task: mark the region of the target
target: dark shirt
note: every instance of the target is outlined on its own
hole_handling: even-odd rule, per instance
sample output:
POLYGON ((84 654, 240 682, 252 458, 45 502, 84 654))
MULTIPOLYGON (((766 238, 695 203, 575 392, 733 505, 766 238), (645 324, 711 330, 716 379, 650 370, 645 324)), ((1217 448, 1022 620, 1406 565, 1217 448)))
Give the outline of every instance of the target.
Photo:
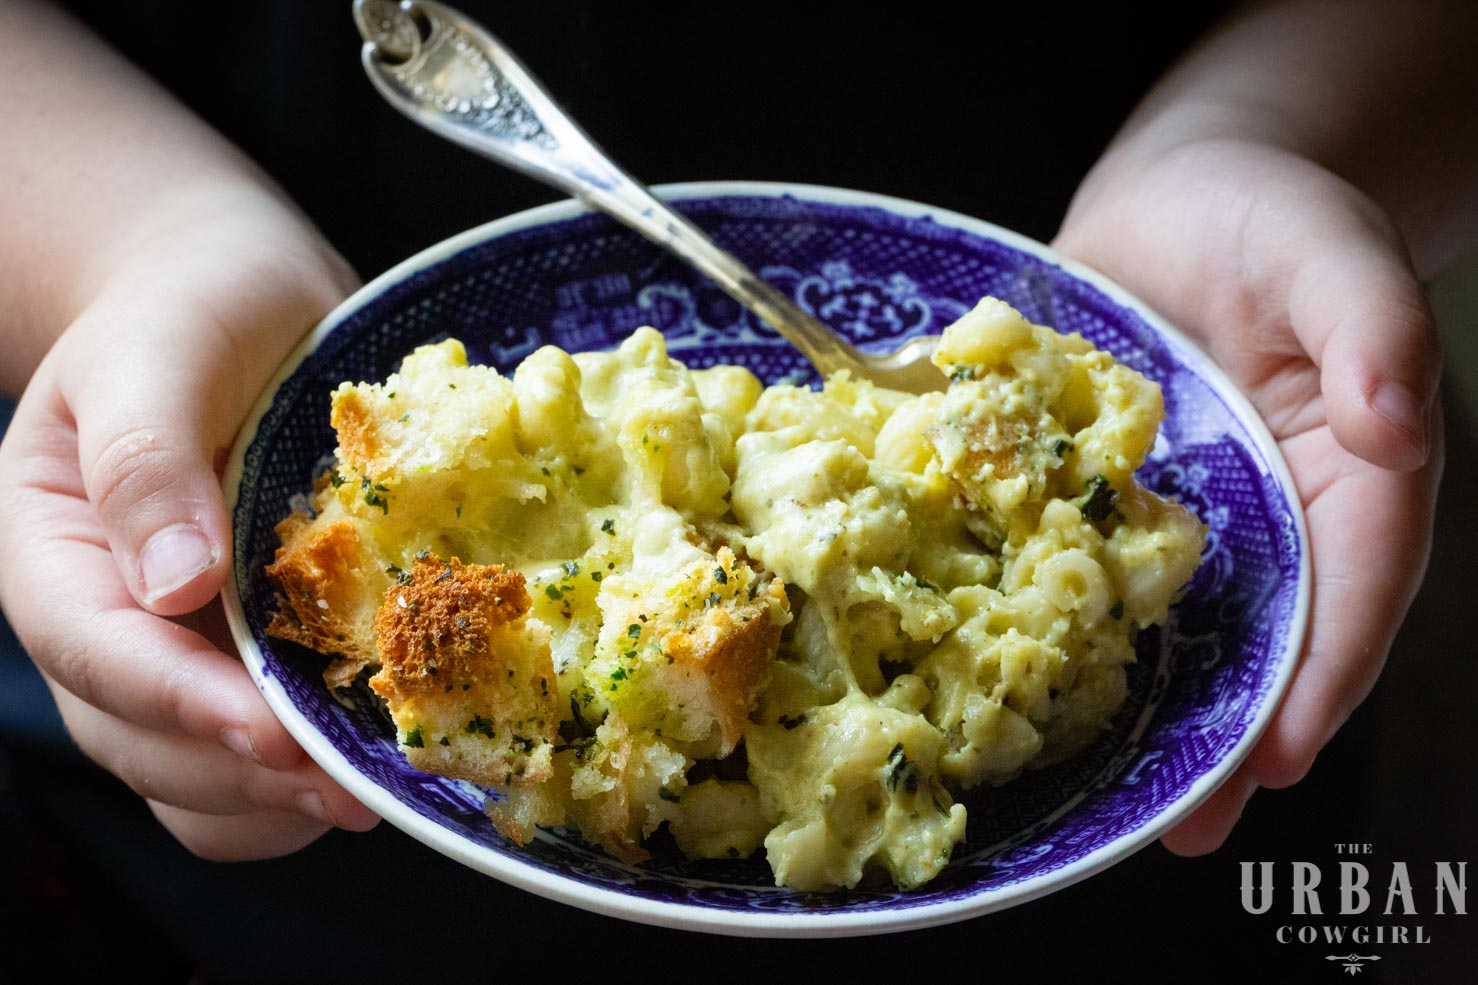
MULTIPOLYGON (((866 14, 863 6, 780 3, 498 3, 470 0, 459 7, 506 42, 603 147, 640 180, 651 183, 716 179, 791 181, 878 191, 983 218, 1038 239, 1051 238, 1079 181, 1148 86, 1226 4, 1135 5, 1042 3, 892 4, 866 14)), ((119 47, 265 166, 364 276, 371 277, 423 247, 479 223, 559 197, 557 193, 442 141, 400 117, 382 101, 363 74, 349 0, 208 5, 172 0, 80 0, 72 5, 119 47)))

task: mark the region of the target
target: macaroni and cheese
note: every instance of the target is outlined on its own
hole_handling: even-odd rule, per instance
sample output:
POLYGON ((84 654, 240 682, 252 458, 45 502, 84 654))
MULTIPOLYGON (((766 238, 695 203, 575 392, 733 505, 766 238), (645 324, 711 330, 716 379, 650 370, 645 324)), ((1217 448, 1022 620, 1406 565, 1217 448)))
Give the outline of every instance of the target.
POLYGON ((966 833, 961 793, 1072 755, 1094 740, 1124 700, 1135 631, 1160 620, 1199 562, 1204 527, 1185 507, 1140 488, 1133 475, 1152 447, 1163 412, 1159 388, 1081 338, 1031 324, 1004 302, 988 298, 943 333, 934 361, 950 383, 944 392, 906 395, 838 373, 819 390, 761 383, 742 367, 690 370, 670 357, 659 332, 641 328, 613 352, 569 354, 551 346, 536 351, 509 377, 469 363, 457 340, 419 348, 383 383, 342 384, 332 395, 337 467, 318 484, 311 515, 293 514, 278 526, 283 545, 269 571, 281 594, 271 632, 333 656, 326 682, 344 688, 363 672, 393 718, 400 747, 414 767, 488 788, 487 812, 502 833, 523 844, 539 825, 570 825, 622 861, 642 861, 645 840, 664 824, 689 858, 731 858, 764 851, 778 884, 817 891, 853 886, 874 870, 912 888, 937 875, 966 833))

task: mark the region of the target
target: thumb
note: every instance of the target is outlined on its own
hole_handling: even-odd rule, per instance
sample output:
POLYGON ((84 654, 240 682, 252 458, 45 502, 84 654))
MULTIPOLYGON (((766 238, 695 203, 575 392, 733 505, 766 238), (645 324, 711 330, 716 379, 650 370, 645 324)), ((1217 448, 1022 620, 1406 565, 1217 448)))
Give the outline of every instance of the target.
POLYGON ((1426 295, 1410 264, 1400 237, 1383 219, 1354 209, 1326 220, 1289 284, 1289 315, 1295 332, 1317 361, 1327 417, 1335 438, 1346 450, 1375 465, 1392 470, 1413 470, 1424 464, 1432 452, 1431 410, 1437 395, 1442 365, 1441 350, 1426 295))
POLYGON ((169 617, 194 610, 211 600, 223 585, 229 562, 229 524, 215 462, 231 440, 223 409, 237 403, 229 370, 230 344, 201 324, 186 332, 168 314, 152 319, 147 329, 136 329, 127 314, 91 308, 82 319, 106 319, 109 332, 79 332, 98 346, 83 356, 91 371, 60 373, 63 397, 74 417, 82 483, 130 593, 144 608, 169 617), (128 339, 126 347, 111 341, 128 339))

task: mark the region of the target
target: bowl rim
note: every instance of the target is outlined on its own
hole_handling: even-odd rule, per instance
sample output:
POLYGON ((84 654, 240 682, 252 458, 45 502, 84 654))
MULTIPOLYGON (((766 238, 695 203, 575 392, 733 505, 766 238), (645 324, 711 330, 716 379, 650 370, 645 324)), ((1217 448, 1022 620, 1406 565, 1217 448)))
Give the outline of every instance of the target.
MULTIPOLYGON (((589 912, 660 927, 747 937, 796 938, 846 937, 921 929, 964 920, 1029 902, 1088 878, 1144 848, 1197 809, 1242 764, 1280 707, 1303 650, 1311 597, 1311 559, 1304 512, 1289 469, 1273 436, 1242 391, 1203 349, 1130 292, 1097 271, 1033 239, 978 218, 894 196, 831 186, 788 182, 727 180, 684 182, 650 186, 664 201, 732 197, 792 198, 832 205, 875 208, 906 218, 931 218, 935 223, 994 240, 1059 267, 1140 316, 1175 350, 1175 355, 1214 385, 1252 438, 1290 507, 1299 552, 1297 593, 1275 677, 1258 712, 1233 749, 1177 799, 1144 824, 1043 877, 963 897, 894 909, 814 912, 724 909, 634 896, 545 871, 474 844, 450 830, 425 819, 357 769, 293 705, 279 681, 267 674, 236 585, 233 528, 233 564, 221 596, 233 638, 259 690, 285 728, 332 778, 383 819, 434 850, 509 885, 589 912)), ((332 310, 291 351, 262 392, 237 435, 223 479, 228 513, 235 514, 247 451, 283 384, 341 323, 388 288, 468 248, 521 229, 571 219, 595 211, 576 199, 566 199, 524 210, 475 226, 423 249, 370 280, 332 310)))

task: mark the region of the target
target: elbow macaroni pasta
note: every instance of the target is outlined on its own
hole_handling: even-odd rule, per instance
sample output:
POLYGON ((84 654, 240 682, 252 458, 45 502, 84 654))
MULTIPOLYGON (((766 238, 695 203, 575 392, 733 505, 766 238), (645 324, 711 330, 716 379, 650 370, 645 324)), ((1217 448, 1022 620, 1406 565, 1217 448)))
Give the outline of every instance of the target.
POLYGON ((394 719, 400 744, 417 768, 476 781, 493 791, 487 810, 504 834, 525 842, 539 824, 570 824, 618 858, 641 861, 646 837, 665 824, 689 857, 737 857, 764 850, 778 883, 809 891, 853 886, 876 870, 911 888, 937 875, 966 831, 961 793, 1075 754, 1099 734, 1124 699, 1135 631, 1160 620, 1199 562, 1205 531, 1190 511, 1135 484, 1164 412, 1158 387, 1082 339, 1031 324, 1003 302, 988 298, 944 333, 934 361, 951 382, 944 393, 898 394, 839 373, 818 390, 762 384, 737 366, 691 371, 669 357, 660 333, 641 328, 614 352, 571 354, 546 346, 506 377, 468 362, 456 340, 417 349, 385 383, 344 384, 332 395, 338 464, 314 497, 315 516, 288 517, 273 574, 282 595, 274 632, 337 657, 325 677, 343 687, 364 670, 394 719))

